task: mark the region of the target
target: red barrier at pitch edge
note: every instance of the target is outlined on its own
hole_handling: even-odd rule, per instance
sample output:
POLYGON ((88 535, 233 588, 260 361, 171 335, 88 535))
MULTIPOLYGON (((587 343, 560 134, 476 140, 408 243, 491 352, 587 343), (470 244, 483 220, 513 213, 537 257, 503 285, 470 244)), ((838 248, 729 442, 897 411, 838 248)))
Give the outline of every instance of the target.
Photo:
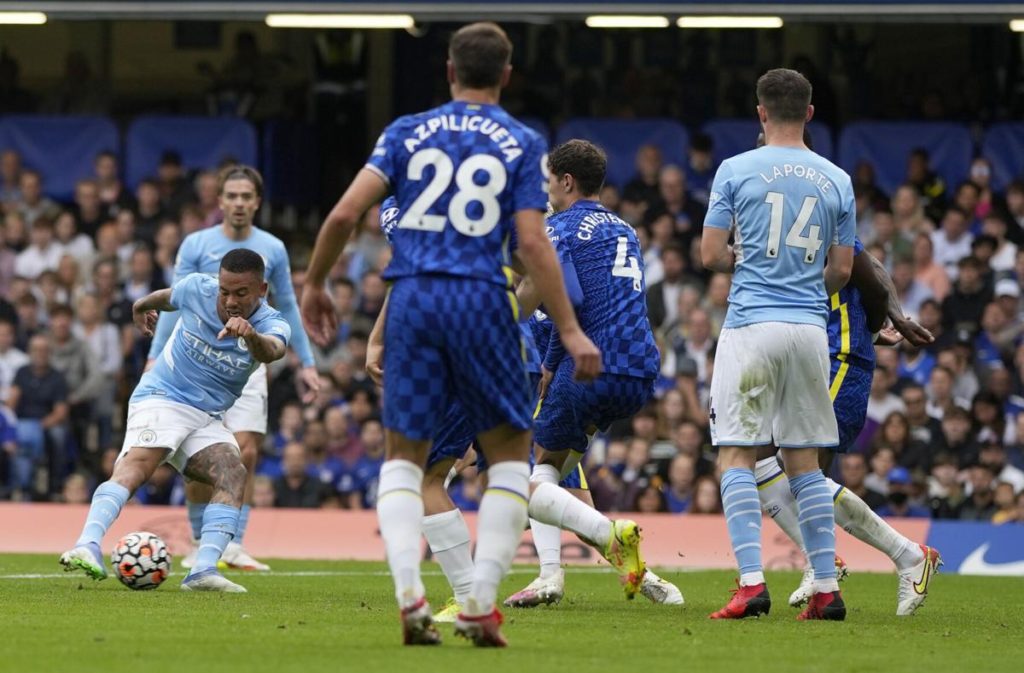
MULTIPOLYGON (((357 512, 338 510, 253 509, 244 544, 255 557, 267 558, 382 561, 385 557, 374 511, 357 512)), ((660 567, 698 569, 735 569, 724 519, 717 515, 634 515, 644 532, 643 551, 649 565, 660 567)), ((87 506, 0 503, 0 553, 59 553, 69 548, 78 537, 88 510, 87 506)), ((127 506, 105 540, 105 552, 123 534, 141 530, 153 532, 165 540, 174 556, 180 557, 190 547, 190 529, 184 508, 127 506)), ((767 569, 800 569, 804 566, 800 552, 772 522, 765 521, 763 556, 767 569)), ((838 530, 836 551, 857 571, 892 572, 893 566, 888 558, 838 530)), ((598 564, 597 553, 570 534, 563 534, 563 562, 571 564, 598 564)), ((926 541, 930 521, 917 519, 894 519, 889 522, 912 540, 926 541)), ((527 531, 520 546, 516 562, 536 563, 536 555, 527 531)), ((465 516, 475 534, 475 515, 465 516)))

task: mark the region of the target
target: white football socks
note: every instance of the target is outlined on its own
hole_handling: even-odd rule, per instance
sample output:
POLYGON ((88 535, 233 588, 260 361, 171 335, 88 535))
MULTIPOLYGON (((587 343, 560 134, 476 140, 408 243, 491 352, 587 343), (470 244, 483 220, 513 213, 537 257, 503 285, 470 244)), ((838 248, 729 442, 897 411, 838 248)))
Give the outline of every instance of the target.
POLYGON ((411 607, 424 596, 424 588, 421 581, 419 563, 421 554, 420 545, 424 511, 422 496, 423 470, 408 460, 388 460, 381 466, 378 489, 377 510, 381 535, 385 544, 388 562, 395 585, 396 597, 401 608, 411 607))
POLYGON ((531 518, 562 529, 572 531, 602 549, 609 543, 612 533, 612 522, 598 511, 586 504, 558 485, 559 477, 558 470, 549 465, 535 465, 531 481, 534 487, 529 504, 529 513, 531 518))
POLYGON ((473 563, 470 539, 470 532, 462 514, 458 509, 423 517, 423 531, 434 558, 439 564, 453 591, 455 599, 460 605, 464 605, 469 594, 473 579, 473 563))
POLYGON ((835 502, 835 514, 836 524, 858 539, 888 555, 900 571, 914 566, 924 558, 918 545, 901 534, 879 516, 856 494, 828 479, 834 495, 840 488, 843 492, 835 502))
POLYGON ((488 473, 488 484, 481 500, 478 517, 478 535, 472 587, 463 612, 471 616, 487 615, 494 611, 498 587, 510 568, 527 521, 527 504, 529 496, 530 467, 526 461, 505 461, 490 466, 488 473))
POLYGON ((805 549, 802 535, 800 531, 798 505, 791 491, 788 478, 774 456, 757 461, 755 468, 755 479, 758 484, 758 495, 763 512, 772 518, 783 531, 801 550, 805 549))
POLYGON ((561 528, 543 523, 534 519, 530 519, 530 526, 534 544, 536 548, 540 564, 540 577, 545 579, 556 574, 561 566, 561 528))

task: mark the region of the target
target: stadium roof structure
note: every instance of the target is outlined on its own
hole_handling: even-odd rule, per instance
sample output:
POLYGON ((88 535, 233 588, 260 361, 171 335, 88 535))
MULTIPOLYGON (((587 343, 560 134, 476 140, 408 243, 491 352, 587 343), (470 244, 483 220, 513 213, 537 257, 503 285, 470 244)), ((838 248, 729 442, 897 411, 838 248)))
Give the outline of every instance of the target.
POLYGON ((524 0, 441 0, 384 0, 351 2, 304 0, 285 0, 245 2, 238 0, 56 0, 36 2, 0 0, 0 11, 41 12, 54 19, 72 20, 121 19, 237 20, 262 20, 270 13, 405 13, 423 22, 485 18, 537 22, 584 17, 597 14, 659 15, 674 19, 681 15, 728 15, 733 16, 770 15, 788 19, 812 21, 890 21, 904 20, 943 22, 964 21, 989 23, 1024 17, 1024 3, 1008 0, 841 0, 747 0, 743 2, 725 2, 713 0, 688 0, 684 2, 661 2, 646 0, 554 0, 547 2, 524 0))

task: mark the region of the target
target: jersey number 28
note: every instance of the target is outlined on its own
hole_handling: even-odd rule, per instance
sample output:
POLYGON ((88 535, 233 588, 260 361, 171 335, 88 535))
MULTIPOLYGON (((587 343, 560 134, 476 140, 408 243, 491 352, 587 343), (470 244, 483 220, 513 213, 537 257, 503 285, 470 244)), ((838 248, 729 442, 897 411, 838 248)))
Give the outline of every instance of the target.
POLYGON ((397 226, 401 228, 441 232, 448 220, 460 234, 476 237, 485 236, 493 230, 500 220, 501 208, 497 197, 508 183, 506 169, 500 160, 493 156, 485 154, 472 155, 461 163, 456 173, 451 157, 438 148, 427 148, 413 153, 408 164, 408 179, 416 181, 423 180, 426 167, 433 167, 433 178, 406 211, 397 226), (437 201, 450 187, 453 177, 457 189, 449 203, 447 216, 428 213, 437 201), (469 215, 468 206, 474 202, 480 203, 483 213, 476 220, 469 215), (487 175, 484 184, 478 185, 474 178, 478 171, 487 175))
MULTIPOLYGON (((796 219, 788 230, 785 242, 787 246, 804 249, 803 261, 808 264, 813 263, 822 246, 822 242, 819 225, 810 225, 806 237, 803 233, 818 201, 818 197, 806 196, 796 219)), ((764 201, 771 206, 768 239, 766 253, 768 258, 774 259, 778 257, 780 244, 785 197, 783 193, 777 192, 768 192, 764 201)))

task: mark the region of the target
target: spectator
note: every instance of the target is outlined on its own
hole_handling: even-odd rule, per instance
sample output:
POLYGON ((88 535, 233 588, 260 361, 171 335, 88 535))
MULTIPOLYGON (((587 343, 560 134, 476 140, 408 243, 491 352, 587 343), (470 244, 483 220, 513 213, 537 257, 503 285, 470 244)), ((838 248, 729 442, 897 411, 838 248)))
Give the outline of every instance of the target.
POLYGON ((891 391, 895 383, 894 373, 882 363, 876 364, 869 395, 867 410, 867 418, 877 424, 881 424, 891 414, 897 412, 904 412, 905 408, 901 399, 891 391))
POLYGON ((923 302, 933 297, 931 289, 915 280, 913 262, 903 256, 895 259, 892 268, 892 279, 900 302, 906 315, 917 317, 923 302))
POLYGON ((888 517, 921 518, 930 518, 930 513, 928 509, 911 501, 913 481, 908 470, 902 467, 896 467, 889 471, 888 479, 889 485, 886 505, 878 509, 879 516, 888 517))
POLYGON ((884 496, 888 495, 889 485, 889 472, 897 466, 895 451, 888 447, 878 447, 873 451, 870 461, 870 473, 865 476, 864 481, 865 487, 884 496))
POLYGON ((910 426, 904 413, 900 412, 893 412, 888 415, 880 428, 875 441, 876 446, 883 446, 894 450, 897 464, 910 470, 927 472, 930 467, 929 447, 923 443, 914 440, 910 433, 910 426))
POLYGON ((1008 185, 1006 192, 1006 198, 1007 222, 1008 226, 1007 237, 1019 246, 1024 244, 1024 181, 1015 180, 1008 185))
POLYGON ((721 331, 728 309, 728 300, 731 288, 731 276, 723 273, 716 273, 711 276, 707 292, 703 301, 703 308, 708 312, 712 326, 712 334, 717 338, 721 331))
POLYGON ((926 215, 934 220, 938 220, 946 204, 946 186, 943 180, 931 169, 929 152, 922 148, 915 148, 911 153, 908 160, 907 183, 914 187, 920 196, 926 215))
POLYGON ((134 302, 157 290, 162 289, 166 286, 163 281, 163 272, 155 268, 152 254, 145 244, 139 244, 131 253, 128 277, 124 284, 124 296, 129 302, 134 302))
POLYGON ((16 208, 26 223, 35 223, 38 217, 44 217, 51 221, 59 214, 60 208, 56 203, 44 195, 43 191, 42 178, 38 172, 31 170, 26 170, 21 173, 20 182, 21 199, 16 204, 16 208))
POLYGON ((170 465, 163 464, 156 471, 147 483, 137 490, 133 497, 141 504, 150 505, 178 505, 183 504, 183 489, 178 475, 170 465))
POLYGON ((953 383, 952 394, 957 404, 966 409, 970 407, 970 401, 979 392, 980 386, 978 378, 970 364, 968 357, 971 353, 971 341, 962 339, 955 348, 947 348, 939 353, 937 359, 939 365, 948 369, 953 374, 953 383))
POLYGON ((361 426, 359 441, 363 449, 363 454, 355 463, 344 471, 338 483, 337 489, 350 509, 372 509, 376 507, 377 489, 380 469, 384 460, 384 432, 380 421, 376 419, 367 419, 361 426))
POLYGON ((17 373, 20 369, 29 363, 29 358, 25 353, 17 348, 15 344, 16 330, 14 322, 8 319, 0 319, 0 400, 9 400, 10 389, 17 373))
POLYGON ((157 179, 161 210, 173 218, 179 215, 182 207, 192 200, 192 190, 185 177, 185 173, 180 154, 173 150, 165 150, 161 156, 157 170, 157 179))
POLYGON ((605 183, 599 193, 599 203, 610 211, 618 213, 622 210, 622 200, 618 189, 614 185, 605 183))
POLYGON ((945 441, 942 431, 941 421, 927 413, 927 397, 924 387, 916 383, 904 386, 901 395, 906 411, 906 420, 909 425, 909 433, 912 441, 931 448, 933 452, 945 450, 945 441))
POLYGON ((913 248, 913 262, 915 271, 914 278, 915 282, 927 288, 936 301, 942 302, 948 295, 952 288, 949 276, 944 266, 935 260, 933 252, 935 248, 932 238, 927 235, 921 234, 915 238, 913 248))
POLYGON ((985 370, 1003 367, 1004 360, 1009 361, 1016 348, 1016 342, 1019 332, 1015 330, 1007 331, 1007 320, 1002 307, 994 301, 984 307, 981 322, 981 330, 974 339, 973 347, 978 365, 985 370))
POLYGON ((613 440, 608 443, 605 458, 602 464, 598 464, 590 468, 587 472, 587 478, 595 508, 599 511, 606 512, 611 512, 616 510, 623 487, 621 476, 624 471, 628 449, 627 442, 619 440, 613 440))
POLYGON ((706 475, 697 479, 694 489, 694 495, 688 513, 693 514, 722 514, 722 507, 720 497, 720 487, 717 481, 713 477, 706 475))
POLYGON ((942 519, 959 519, 961 509, 966 499, 966 495, 962 485, 958 479, 958 467, 957 460, 951 455, 944 453, 935 458, 928 482, 929 503, 933 518, 942 519))
POLYGON ((957 187, 954 197, 954 205, 962 211, 966 215, 971 233, 976 235, 980 233, 981 225, 980 219, 976 213, 981 195, 981 191, 979 187, 968 180, 960 183, 957 187))
POLYGON ((897 374, 899 380, 912 382, 918 386, 923 387, 927 385, 930 379, 931 373, 937 362, 936 358, 926 350, 913 347, 904 341, 901 345, 901 353, 900 362, 897 374))
POLYGON ((953 373, 944 366, 936 366, 932 371, 927 388, 928 402, 925 412, 930 416, 942 420, 947 412, 954 407, 966 408, 968 404, 965 400, 953 397, 953 373))
POLYGON ((15 343, 19 349, 27 351, 29 340, 43 329, 41 318, 42 313, 39 303, 34 294, 26 293, 18 300, 16 308, 17 314, 17 335, 15 343))
POLYGON ((883 494, 871 489, 866 485, 865 480, 868 475, 868 466, 863 454, 855 453, 849 453, 841 455, 840 466, 841 477, 844 487, 862 499, 873 511, 885 505, 886 500, 883 494))
POLYGON ((22 199, 20 184, 22 166, 20 154, 11 148, 0 152, 0 202, 5 210, 15 207, 22 199))
POLYGON ((642 513, 662 513, 670 511, 667 507, 666 498, 664 492, 657 482, 644 485, 637 493, 629 510, 642 513))
POLYGON ((126 299, 122 293, 118 277, 118 262, 116 257, 103 257, 94 262, 92 282, 89 290, 95 294, 100 303, 102 311, 106 314, 107 320, 122 330, 122 338, 129 343, 135 338, 135 332, 131 330, 132 320, 131 302, 126 299))
POLYGON ((100 187, 97 181, 89 179, 77 181, 75 187, 74 200, 75 204, 74 214, 79 230, 89 236, 94 236, 100 225, 109 220, 112 215, 100 197, 100 187))
POLYGON ((968 484, 970 488, 970 494, 960 510, 960 519, 971 521, 990 521, 996 512, 994 497, 995 474, 989 466, 978 463, 971 466, 968 473, 968 484))
POLYGON ((102 379, 92 400, 92 419, 97 425, 99 446, 107 446, 110 442, 112 434, 112 423, 115 407, 115 397, 122 372, 123 355, 119 332, 116 327, 107 320, 98 297, 92 293, 84 293, 78 300, 78 322, 74 325, 73 332, 75 338, 85 343, 96 360, 102 379))
MULTIPOLYGON (((181 227, 181 237, 183 238, 191 234, 206 228, 205 222, 202 212, 196 204, 187 204, 181 211, 179 222, 181 227)), ((299 290, 296 286, 296 294, 299 290)))
POLYGON ((24 495, 30 493, 35 471, 49 451, 49 479, 51 492, 58 492, 63 481, 65 465, 66 422, 68 418, 68 387, 63 375, 53 367, 49 339, 37 334, 31 338, 28 351, 29 363, 18 371, 9 392, 7 406, 17 415, 18 452, 14 459, 12 488, 24 495))
POLYGON ((285 446, 282 456, 282 476, 274 482, 274 507, 305 508, 320 508, 331 495, 330 488, 309 474, 309 462, 305 447, 301 443, 294 442, 285 446))
POLYGON ((270 477, 258 474, 254 479, 253 484, 252 507, 267 508, 273 507, 275 503, 276 497, 274 490, 274 482, 270 477))
POLYGON ((194 182, 197 201, 198 214, 202 222, 202 228, 207 228, 222 222, 223 214, 220 209, 219 200, 220 188, 219 179, 216 173, 212 171, 204 171, 197 175, 194 182))
POLYGON ((951 294, 943 301, 942 308, 946 328, 952 330, 965 330, 972 334, 979 330, 983 309, 993 298, 993 291, 985 286, 982 276, 983 268, 978 260, 973 257, 966 257, 959 262, 959 274, 951 294))
POLYGON ((54 241, 54 226, 52 220, 45 216, 41 216, 33 221, 31 232, 31 244, 17 256, 14 270, 16 275, 33 280, 37 278, 45 271, 55 271, 63 254, 63 248, 54 241))
POLYGON ((63 376, 68 391, 66 400, 69 407, 70 423, 73 437, 78 447, 84 450, 87 429, 93 416, 93 401, 101 395, 105 387, 105 377, 98 358, 84 341, 75 337, 72 331, 74 313, 68 305, 58 305, 51 312, 50 330, 51 338, 51 353, 50 360, 54 369, 63 376))
MULTIPOLYGON (((137 187, 135 195, 137 203, 135 214, 135 229, 137 229, 139 240, 146 241, 152 243, 155 237, 155 233, 161 222, 168 217, 162 206, 160 199, 160 192, 158 184, 153 179, 146 179, 141 181, 137 187)), ((123 210, 118 213, 120 223, 120 216, 131 211, 123 210)))
POLYGON ((891 213, 881 209, 873 215, 872 224, 873 235, 868 244, 874 246, 881 246, 885 251, 885 259, 893 260, 910 256, 912 244, 896 227, 891 213))
POLYGON ((915 188, 911 185, 905 184, 898 188, 891 199, 891 210, 895 227, 905 237, 915 239, 920 236, 929 236, 935 229, 935 223, 925 215, 920 196, 915 188))
POLYGON ((658 181, 659 197, 658 205, 652 206, 655 210, 668 212, 673 216, 675 223, 674 229, 675 235, 684 249, 688 249, 691 241, 700 235, 706 210, 697 202, 689 198, 687 191, 686 177, 684 172, 676 166, 665 166, 660 172, 658 181))
POLYGON ((687 182, 690 187, 690 194, 692 199, 706 209, 709 203, 711 185, 717 169, 713 154, 713 139, 707 134, 698 131, 691 138, 688 153, 688 160, 685 168, 687 182))
POLYGON ((134 208, 134 199, 121 181, 118 160, 115 154, 109 150, 98 153, 94 161, 94 178, 98 188, 98 192, 101 203, 111 215, 115 215, 121 210, 134 208))
POLYGON ((1013 489, 1014 493, 1024 492, 1024 471, 1008 463, 1006 450, 997 440, 983 444, 979 457, 979 463, 989 468, 997 481, 1009 484, 1013 489))
POLYGON ((679 296, 684 287, 695 282, 687 273, 686 253, 683 248, 676 245, 670 245, 662 251, 661 258, 664 274, 663 280, 649 287, 647 291, 647 301, 649 318, 654 329, 670 326, 679 316, 677 312, 679 296))
POLYGON ((181 233, 179 225, 173 221, 169 220, 163 222, 159 227, 156 234, 156 247, 153 257, 159 276, 159 281, 165 287, 170 287, 174 282, 176 258, 177 252, 181 242, 181 233))
POLYGON ((949 278, 956 279, 958 274, 958 265, 960 261, 971 255, 971 245, 975 237, 970 233, 968 216, 958 207, 952 206, 946 212, 941 221, 941 227, 931 234, 934 261, 944 268, 949 278))
POLYGON ((659 200, 658 178, 663 167, 662 154, 656 145, 644 145, 638 149, 635 160, 636 174, 624 187, 622 198, 622 216, 629 222, 637 224, 643 220, 644 213, 659 200))
MULTIPOLYGON (((302 441, 303 437, 303 427, 301 405, 297 402, 291 402, 284 405, 280 412, 276 431, 270 437, 270 454, 276 456, 280 456, 285 444, 302 441)), ((326 432, 323 428, 322 423, 316 422, 323 437, 324 448, 326 448, 327 441, 326 432)))
POLYGON ((996 485, 994 497, 994 502, 996 509, 991 522, 998 525, 1002 524, 1016 522, 1020 520, 1018 510, 1016 505, 1014 489, 1012 485, 1008 483, 1000 481, 996 485))
POLYGON ((679 514, 690 510, 694 496, 694 480, 696 476, 696 461, 691 456, 684 454, 679 454, 672 459, 669 469, 668 481, 662 489, 667 510, 661 510, 679 514))
POLYGON ((1000 215, 992 213, 985 217, 982 224, 982 233, 993 238, 997 245, 995 252, 990 262, 991 268, 998 273, 1008 273, 1013 271, 1016 263, 1018 246, 1007 239, 1008 224, 1000 215))
POLYGON ((90 503, 91 495, 87 477, 79 473, 75 473, 68 476, 63 485, 60 501, 66 504, 70 504, 85 505, 90 503))
POLYGON ((66 211, 57 217, 54 227, 55 245, 59 247, 62 256, 69 255, 85 264, 89 263, 95 254, 95 246, 91 237, 80 232, 74 215, 66 211))
POLYGON ((976 218, 983 219, 993 213, 996 205, 996 198, 991 187, 992 171, 992 164, 987 158, 978 156, 973 159, 969 173, 969 180, 980 190, 974 213, 976 218))
POLYGON ((24 250, 29 243, 29 238, 27 226, 23 216, 16 210, 8 211, 4 216, 4 245, 12 251, 18 253, 24 250))

